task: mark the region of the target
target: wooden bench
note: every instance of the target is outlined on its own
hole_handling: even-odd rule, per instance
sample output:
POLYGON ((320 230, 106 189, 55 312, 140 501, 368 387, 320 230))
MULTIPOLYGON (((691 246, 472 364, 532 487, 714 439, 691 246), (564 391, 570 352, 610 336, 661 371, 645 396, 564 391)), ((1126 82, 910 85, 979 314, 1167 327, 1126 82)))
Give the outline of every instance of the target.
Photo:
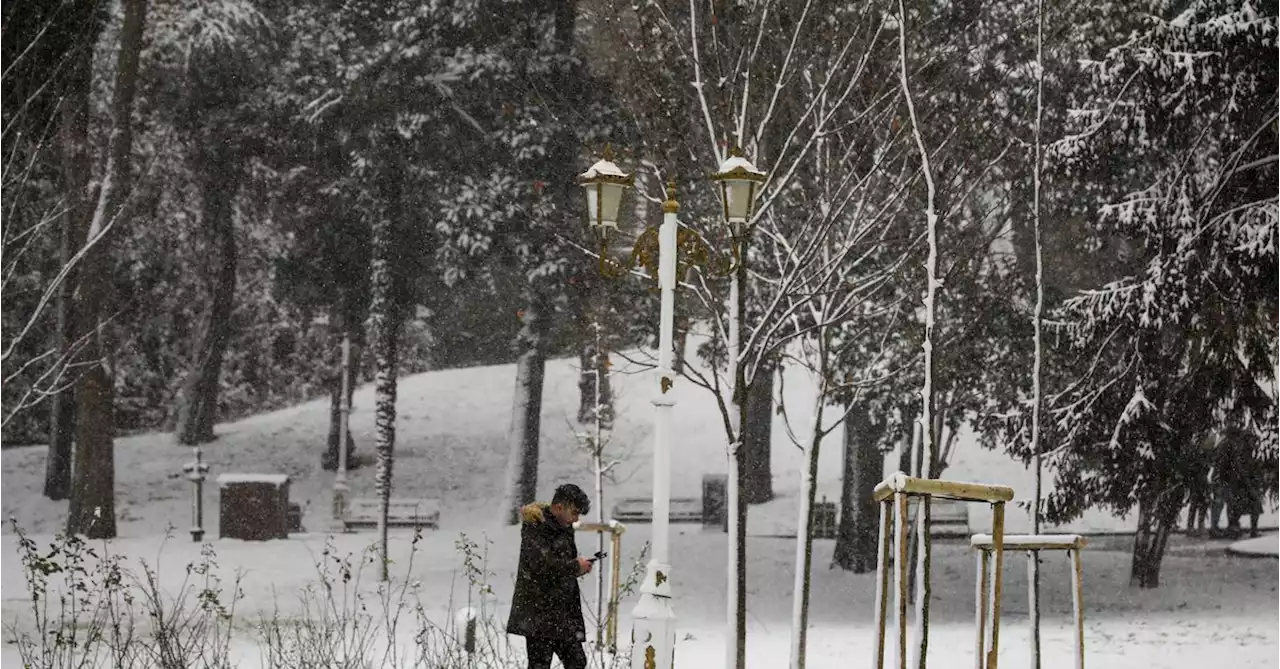
MULTIPOLYGON (((651 498, 626 498, 621 500, 612 508, 612 517, 616 520, 622 522, 652 523, 653 506, 651 498)), ((673 523, 701 523, 703 519, 703 509, 700 499, 683 497, 677 498, 670 498, 668 522, 673 523)))
MULTIPOLYGON (((971 533, 969 523, 969 511, 967 503, 945 498, 936 498, 931 501, 930 510, 930 530, 932 535, 936 537, 959 537, 968 538, 971 533)), ((909 510, 909 522, 914 522, 918 505, 909 510)))
MULTIPOLYGON (((440 509, 439 499, 392 498, 389 502, 387 525, 391 528, 438 529, 439 525, 440 509)), ((382 503, 376 498, 357 498, 349 501, 343 521, 346 530, 377 528, 382 503)))

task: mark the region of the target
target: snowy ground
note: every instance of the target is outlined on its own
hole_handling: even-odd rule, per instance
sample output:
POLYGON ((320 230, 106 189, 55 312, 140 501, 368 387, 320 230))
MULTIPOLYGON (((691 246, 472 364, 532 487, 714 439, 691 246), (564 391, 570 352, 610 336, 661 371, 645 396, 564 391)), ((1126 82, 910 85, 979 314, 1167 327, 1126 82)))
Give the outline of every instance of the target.
MULTIPOLYGON (((1280 645, 1278 630, 1276 562, 1229 557, 1220 546, 1184 543, 1177 537, 1162 570, 1162 587, 1152 592, 1127 588, 1128 556, 1123 542, 1103 540, 1086 550, 1084 598, 1087 611, 1086 644, 1090 668, 1145 667, 1175 669, 1209 666, 1275 667, 1280 645)), ((686 527, 673 537, 673 581, 680 627, 678 651, 682 666, 717 666, 723 654, 725 534, 686 527)), ((284 616, 299 615, 298 595, 309 585, 319 584, 315 563, 324 547, 326 537, 311 533, 273 542, 214 541, 224 581, 241 571, 246 599, 237 606, 237 617, 247 628, 257 616, 278 606, 284 616)), ((819 541, 816 547, 809 656, 812 669, 859 666, 871 653, 874 577, 828 568, 833 542, 819 541)), ((757 538, 749 546, 749 655, 752 667, 784 667, 789 640, 789 618, 794 544, 790 540, 757 538)), ((930 666, 941 669, 972 666, 973 555, 959 542, 936 543, 930 666)), ((430 609, 432 620, 444 620, 450 604, 466 598, 461 556, 452 547, 457 534, 443 530, 425 537, 410 567, 408 534, 393 539, 394 583, 420 581, 419 599, 430 609)), ((1045 648, 1050 668, 1072 666, 1068 563, 1060 556, 1049 556, 1044 569, 1045 648)), ((1024 666, 1026 647, 1026 560, 1011 554, 1007 564, 1002 647, 1006 667, 1024 666)), ((157 538, 126 538, 111 543, 104 551, 154 563, 159 555, 165 590, 176 593, 187 563, 198 559, 199 547, 178 537, 162 547, 157 538)), ((469 536, 488 543, 488 565, 498 598, 499 618, 505 617, 518 549, 518 531, 497 529, 469 536)), ((2 538, 3 615, 5 626, 26 624, 28 601, 13 534, 2 538)), ((359 552, 373 540, 372 532, 335 537, 339 553, 359 552)), ((648 535, 647 526, 636 525, 626 535, 624 570, 648 535)), ((242 666, 252 666, 257 652, 247 631, 241 633, 242 666)), ((632 598, 622 604, 621 634, 627 635, 632 598)), ((3 666, 16 660, 13 646, 5 646, 3 666)), ((360 588, 372 592, 373 576, 366 571, 360 588)))
MULTIPOLYGON (((1172 539, 1158 591, 1141 593, 1127 588, 1129 538, 1121 536, 1092 538, 1085 561, 1089 667, 1277 667, 1277 566, 1273 560, 1249 560, 1226 555, 1227 542, 1189 542, 1179 535, 1172 539)), ((422 581, 424 603, 443 620, 450 592, 460 593, 462 559, 452 545, 460 532, 492 538, 491 565, 500 605, 509 597, 516 552, 516 531, 493 526, 506 458, 506 437, 514 376, 513 365, 427 373, 400 380, 395 495, 443 498, 442 530, 427 537, 411 570, 407 567, 406 537, 397 538, 396 578, 422 581)), ((214 540, 225 575, 243 568, 248 599, 236 617, 248 621, 267 606, 297 607, 297 593, 318 582, 313 564, 322 547, 332 476, 319 470, 319 455, 327 430, 328 402, 318 401, 218 426, 219 440, 204 449, 214 475, 230 472, 285 473, 292 477, 291 498, 307 507, 303 521, 314 533, 261 544, 214 540)), ((161 578, 172 588, 199 550, 183 537, 190 522, 190 486, 180 471, 191 450, 174 446, 170 434, 125 437, 116 441, 117 508, 121 538, 105 550, 150 562, 163 555, 161 578), (161 551, 159 535, 169 525, 181 529, 161 551)), ((749 648, 753 668, 784 666, 788 643, 795 543, 769 535, 794 534, 801 456, 777 416, 774 435, 775 502, 750 509, 749 648)), ((677 524, 672 550, 681 630, 680 667, 718 666, 723 653, 725 534, 677 524)), ((817 542, 809 656, 811 668, 859 666, 870 656, 873 578, 829 569, 831 542, 817 542)), ((972 667, 973 558, 961 544, 938 544, 930 667, 972 667)), ((682 381, 674 391, 673 495, 697 497, 703 474, 725 472, 724 440, 709 392, 682 381)), ((547 364, 539 490, 545 498, 556 485, 570 480, 589 487, 588 460, 575 446, 572 421, 578 399, 575 363, 562 360, 547 364)), ((614 381, 619 397, 612 453, 625 459, 606 506, 619 497, 650 494, 651 377, 619 363, 614 381)), ((51 503, 40 496, 45 449, 33 446, 0 452, 3 514, 46 543, 65 521, 66 503, 51 503)), ((1053 667, 1070 667, 1069 577, 1060 555, 1046 565, 1046 648, 1053 667)), ((1009 484, 1023 497, 1032 480, 1025 468, 962 437, 949 478, 1009 484)), ((1026 591, 1023 559, 1010 560, 1002 647, 1006 666, 1024 666, 1026 591)), ((28 604, 14 536, 6 522, 0 550, 4 623, 23 624, 28 604)), ((795 433, 806 436, 813 389, 804 371, 788 370, 784 386, 795 433)), ((841 432, 838 428, 823 442, 818 495, 838 500, 841 432)), ((373 440, 372 388, 359 388, 351 424, 360 453, 370 454, 373 440)), ((1134 521, 1096 511, 1060 531, 1125 532, 1134 521)), ((210 485, 205 496, 207 537, 217 538, 217 492, 210 485)), ((627 563, 647 538, 647 526, 635 526, 624 536, 627 563)), ((355 495, 373 496, 372 466, 353 472, 355 495)), ((340 550, 358 552, 373 536, 369 533, 337 537, 340 550)), ((974 505, 969 519, 974 530, 984 529, 990 513, 974 505)), ((1009 532, 1026 531, 1025 515, 1015 510, 1009 517, 1009 532)), ((630 602, 624 602, 621 631, 626 635, 630 602)), ((4 647, 3 667, 15 660, 12 646, 4 647)), ((1261 523, 1274 528, 1277 516, 1270 510, 1261 523)), ((255 651, 247 651, 244 666, 253 666, 255 651)))
POLYGON ((1230 553, 1242 555, 1265 557, 1275 557, 1280 556, 1280 534, 1271 533, 1254 538, 1241 540, 1232 544, 1228 549, 1230 553))

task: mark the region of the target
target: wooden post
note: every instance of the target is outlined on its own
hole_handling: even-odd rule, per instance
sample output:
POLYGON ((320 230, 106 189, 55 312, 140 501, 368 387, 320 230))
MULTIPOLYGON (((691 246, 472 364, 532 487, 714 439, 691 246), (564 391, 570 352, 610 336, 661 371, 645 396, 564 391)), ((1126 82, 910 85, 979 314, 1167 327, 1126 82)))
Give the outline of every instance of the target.
POLYGON ((616 653, 617 647, 618 606, 619 592, 620 543, 621 539, 620 533, 614 532, 611 537, 611 550, 612 554, 611 573, 611 593, 609 605, 608 636, 608 645, 611 653, 616 653))
POLYGON ((1076 632, 1076 669, 1084 669, 1084 624, 1082 602, 1082 558, 1080 548, 1074 548, 1070 553, 1072 564, 1072 576, 1073 608, 1076 632))
POLYGON ((1004 518, 1005 513, 1004 502, 996 502, 993 507, 992 533, 994 557, 994 568, 991 610, 991 642, 987 657, 987 669, 998 669, 999 630, 1001 618, 1001 608, 1003 565, 1004 552, 1003 548, 1004 518))
POLYGON ((889 571, 888 564, 891 557, 892 536, 889 519, 893 511, 891 502, 885 501, 880 504, 880 514, 878 544, 878 561, 876 577, 876 608, 874 613, 877 642, 872 665, 874 669, 884 669, 886 617, 887 613, 889 582, 889 571))
POLYGON ((895 569, 897 576, 895 588, 895 598, 897 615, 898 639, 898 669, 908 669, 907 598, 909 567, 909 543, 907 518, 909 511, 907 494, 903 492, 894 492, 896 506, 895 520, 896 534, 896 550, 895 569))
POLYGON ((1036 574, 1038 569, 1039 549, 1028 549, 1027 554, 1028 602, 1029 607, 1028 611, 1030 631, 1029 647, 1030 659, 1029 667, 1033 669, 1039 669, 1041 665, 1039 661, 1041 655, 1038 642, 1039 634, 1039 620, 1036 614, 1038 603, 1038 590, 1035 586, 1036 574))
POLYGON ((989 568, 989 553, 985 550, 979 549, 976 554, 976 584, 975 617, 976 634, 975 669, 984 669, 984 662, 987 610, 987 600, 989 588, 988 580, 989 568))

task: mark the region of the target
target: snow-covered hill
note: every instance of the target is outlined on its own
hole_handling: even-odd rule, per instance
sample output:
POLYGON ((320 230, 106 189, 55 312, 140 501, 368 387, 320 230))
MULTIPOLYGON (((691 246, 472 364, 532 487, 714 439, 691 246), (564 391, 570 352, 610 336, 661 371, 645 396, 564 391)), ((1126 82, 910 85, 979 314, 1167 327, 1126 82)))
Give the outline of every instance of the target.
MULTIPOLYGON (((442 498, 445 530, 487 524, 496 519, 507 457, 507 436, 514 390, 514 364, 427 372, 399 380, 395 477, 396 496, 442 498)), ((283 473, 291 476, 291 499, 307 507, 303 522, 314 529, 325 526, 333 477, 318 466, 327 434, 329 405, 327 398, 217 426, 218 440, 203 447, 213 478, 222 473, 283 473)), ((176 446, 170 433, 129 436, 116 440, 117 508, 121 536, 151 535, 170 525, 184 529, 190 522, 191 486, 182 475, 182 465, 191 459, 191 449, 176 446)), ((619 355, 614 368, 617 418, 609 452, 625 460, 617 469, 620 481, 607 492, 606 508, 621 496, 649 496, 651 488, 653 376, 638 363, 626 363, 619 355)), ((700 497, 702 476, 728 470, 724 434, 716 403, 710 392, 682 379, 675 387, 672 495, 700 497)), ((578 400, 577 359, 549 360, 545 380, 538 490, 546 496, 558 484, 574 480, 590 490, 590 460, 577 446, 575 417, 578 400)), ((62 528, 67 502, 52 503, 41 496, 45 449, 39 446, 3 450, 3 513, 31 531, 44 534, 62 528)), ((772 462, 777 500, 751 509, 748 531, 759 536, 794 534, 802 455, 789 437, 781 416, 774 416, 772 462)), ((961 434, 948 478, 1012 485, 1022 500, 1032 491, 1032 473, 1002 453, 983 450, 969 434, 961 434)), ((803 440, 809 435, 815 386, 806 370, 787 368, 782 384, 793 433, 803 440)), ((842 431, 839 426, 823 440, 817 496, 839 501, 842 431)), ((356 389, 351 424, 359 455, 371 458, 374 444, 373 389, 371 383, 356 389)), ((1136 519, 1117 518, 1103 511, 1092 511, 1061 530, 1085 533, 1131 531, 1136 519)), ((354 471, 351 482, 356 496, 373 495, 373 466, 354 471)), ((206 489, 206 528, 216 537, 216 492, 211 480, 206 489)), ((1011 510, 1006 531, 1027 531, 1026 512, 1011 510)), ((989 524, 989 509, 971 504, 971 527, 989 524)), ((1263 518, 1263 525, 1276 526, 1275 512, 1263 518)), ((649 359, 645 352, 631 353, 632 360, 649 359)))

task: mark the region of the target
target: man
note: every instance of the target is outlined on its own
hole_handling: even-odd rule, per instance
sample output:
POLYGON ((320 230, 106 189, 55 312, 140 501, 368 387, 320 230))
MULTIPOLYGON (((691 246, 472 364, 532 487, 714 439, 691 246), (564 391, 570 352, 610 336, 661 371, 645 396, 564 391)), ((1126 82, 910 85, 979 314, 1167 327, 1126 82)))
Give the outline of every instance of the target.
POLYGON ((585 635, 578 578, 591 572, 594 562, 577 554, 573 525, 582 513, 590 511, 590 500, 577 485, 566 484, 557 488, 549 505, 534 503, 521 508, 521 546, 516 582, 507 629, 508 633, 525 637, 529 669, 550 669, 552 656, 558 656, 565 669, 586 669, 586 656, 582 645, 585 635))

